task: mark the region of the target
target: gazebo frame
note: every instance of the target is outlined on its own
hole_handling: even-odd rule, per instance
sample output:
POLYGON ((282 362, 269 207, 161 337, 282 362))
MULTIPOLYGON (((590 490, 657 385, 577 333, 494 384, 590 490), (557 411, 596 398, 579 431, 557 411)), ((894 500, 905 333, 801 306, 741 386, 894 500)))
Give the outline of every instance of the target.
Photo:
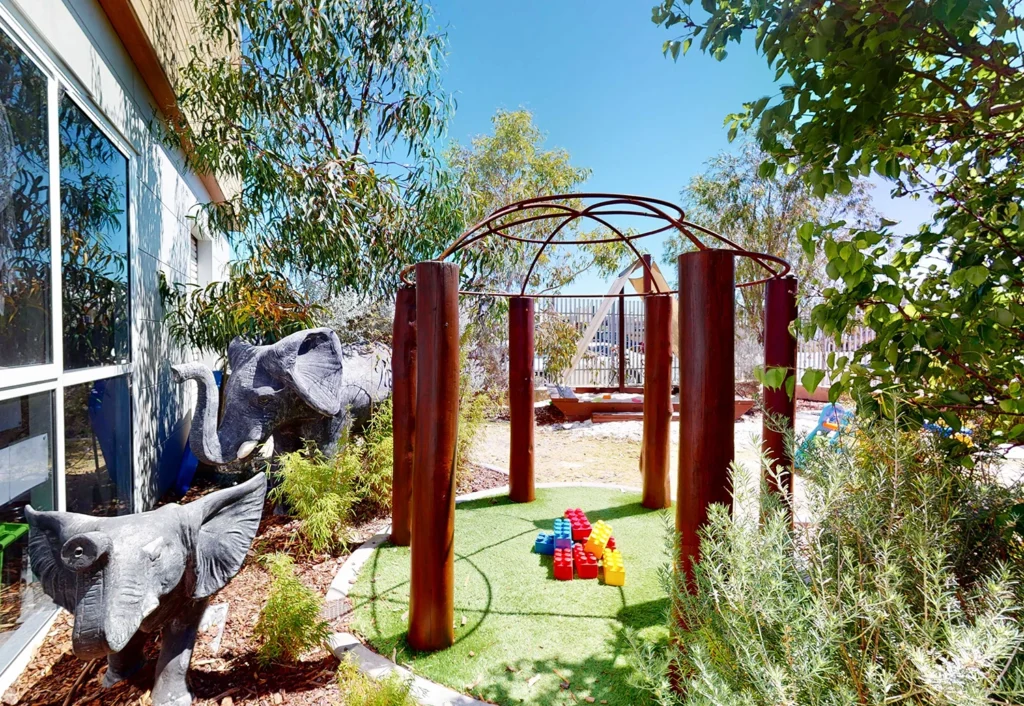
MULTIPOLYGON (((622 242, 642 263, 651 291, 625 295, 645 298, 645 367, 642 457, 644 507, 670 508, 671 340, 672 295, 679 295, 680 433, 676 525, 680 540, 680 569, 689 572, 699 557, 699 534, 711 503, 732 503, 728 472, 734 457, 733 405, 734 393, 735 288, 765 284, 765 368, 786 368, 788 377, 796 374, 796 341, 790 326, 797 317, 797 282, 784 258, 746 250, 726 238, 687 220, 680 207, 660 199, 592 192, 531 198, 501 208, 463 233, 436 259, 403 268, 393 327, 393 430, 394 446, 392 543, 412 546, 408 643, 416 650, 439 650, 454 643, 454 540, 455 474, 459 397, 459 295, 509 298, 510 499, 520 503, 534 500, 534 299, 596 296, 527 292, 531 277, 547 247, 622 242), (461 291, 458 264, 444 260, 491 237, 539 245, 519 291, 461 291), (679 290, 662 292, 634 241, 670 231, 681 233, 695 248, 678 257, 679 290), (565 237, 571 224, 584 218, 608 229, 613 235, 592 241, 565 237), (765 276, 736 284, 735 257, 747 257, 759 265, 765 276), (624 216, 654 220, 653 228, 635 234, 616 227, 609 219, 624 216), (513 234, 515 226, 552 220, 551 232, 543 239, 513 234)), ((784 431, 794 427, 795 399, 783 386, 764 389, 763 451, 771 461, 787 470, 785 496, 792 497, 792 461, 785 452, 784 431)))

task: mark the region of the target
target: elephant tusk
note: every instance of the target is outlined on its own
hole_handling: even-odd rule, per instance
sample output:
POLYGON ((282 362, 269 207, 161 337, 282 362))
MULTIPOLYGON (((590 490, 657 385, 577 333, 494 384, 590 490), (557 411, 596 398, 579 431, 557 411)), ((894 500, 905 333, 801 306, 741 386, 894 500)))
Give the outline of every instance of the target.
POLYGON ((272 434, 263 445, 260 451, 260 457, 264 459, 270 459, 274 452, 274 439, 272 434))
POLYGON ((249 440, 242 443, 239 447, 237 455, 237 460, 241 460, 247 458, 255 449, 258 445, 258 442, 249 440))

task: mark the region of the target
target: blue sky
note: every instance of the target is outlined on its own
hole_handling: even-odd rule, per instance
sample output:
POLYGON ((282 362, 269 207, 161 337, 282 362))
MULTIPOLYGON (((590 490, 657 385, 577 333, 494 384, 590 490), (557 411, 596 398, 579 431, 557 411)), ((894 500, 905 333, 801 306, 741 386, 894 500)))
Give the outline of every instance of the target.
MULTIPOLYGON (((449 128, 449 137, 464 143, 491 130, 491 118, 497 109, 529 108, 538 127, 547 134, 547 146, 567 149, 574 164, 594 170, 586 190, 641 194, 678 202, 680 189, 717 152, 730 148, 722 122, 727 114, 738 111, 742 103, 779 92, 773 82, 774 74, 749 43, 731 49, 726 60, 719 62, 693 49, 676 63, 662 56, 661 43, 674 35, 650 22, 651 0, 432 0, 436 22, 448 33, 448 55, 442 78, 446 90, 454 94, 458 106, 449 128)), ((875 190, 876 207, 883 215, 902 222, 904 229, 915 228, 928 213, 925 204, 891 203, 884 188, 875 190)), ((566 291, 603 292, 608 283, 586 274, 566 291)), ((662 252, 661 242, 648 246, 658 259, 662 252)))

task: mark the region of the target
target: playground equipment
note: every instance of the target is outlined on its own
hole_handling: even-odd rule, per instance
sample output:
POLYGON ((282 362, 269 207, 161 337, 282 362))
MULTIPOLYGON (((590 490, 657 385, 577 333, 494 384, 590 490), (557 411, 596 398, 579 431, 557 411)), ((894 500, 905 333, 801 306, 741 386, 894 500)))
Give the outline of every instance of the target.
MULTIPOLYGON (((506 297, 509 301, 509 403, 511 427, 509 497, 518 503, 534 500, 533 324, 535 299, 594 295, 528 292, 534 271, 547 248, 618 243, 633 254, 651 284, 640 294, 621 293, 619 297, 642 296, 645 304, 644 436, 642 445, 643 505, 649 508, 670 508, 669 431, 672 418, 671 385, 671 346, 673 318, 678 329, 679 371, 679 477, 675 523, 681 551, 681 569, 689 572, 699 556, 699 534, 711 503, 732 503, 728 469, 734 457, 734 315, 736 287, 765 286, 765 368, 782 368, 795 377, 796 341, 789 327, 796 318, 796 282, 785 259, 746 250, 722 236, 687 220, 679 206, 653 198, 598 193, 547 196, 528 199, 501 208, 463 233, 434 260, 407 266, 400 274, 405 285, 396 302, 393 348, 394 421, 393 542, 411 544, 409 643, 416 650, 440 650, 454 643, 454 490, 459 392, 459 296, 506 297), (518 247, 534 247, 534 256, 517 291, 459 291, 459 265, 445 260, 487 245, 489 238, 500 238, 518 247), (660 284, 635 241, 671 231, 688 240, 695 249, 678 257, 678 292, 660 284), (751 281, 735 282, 735 257, 751 259, 760 270, 751 281), (572 229, 583 222, 602 231, 578 237, 572 229), (551 225, 546 236, 537 236, 539 226, 551 225), (673 295, 677 295, 678 319, 673 314, 673 295)), ((764 390, 764 405, 773 420, 782 420, 783 430, 764 428, 763 450, 773 464, 792 469, 783 440, 785 428, 792 429, 796 409, 784 386, 764 390)), ((780 474, 791 487, 792 474, 780 474)))

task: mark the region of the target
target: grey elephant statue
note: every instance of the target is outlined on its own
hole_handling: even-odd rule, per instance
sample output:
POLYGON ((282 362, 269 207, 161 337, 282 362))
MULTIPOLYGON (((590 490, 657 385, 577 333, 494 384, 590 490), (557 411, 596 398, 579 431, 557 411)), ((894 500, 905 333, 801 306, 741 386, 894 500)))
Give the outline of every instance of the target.
POLYGON ((185 679, 200 621, 209 599, 238 573, 259 527, 267 488, 266 476, 261 473, 243 484, 217 491, 186 505, 168 504, 150 512, 116 517, 99 517, 67 512, 36 511, 27 505, 25 514, 29 529, 30 562, 45 591, 58 605, 75 614, 72 639, 74 654, 84 661, 106 656, 108 665, 102 684, 107 688, 133 675, 144 663, 143 648, 148 635, 162 629, 162 641, 151 698, 155 706, 183 706, 192 702, 185 679))
POLYGON ((220 416, 218 391, 211 369, 199 364, 181 364, 172 367, 176 381, 197 380, 198 396, 189 441, 193 453, 203 463, 219 466, 243 461, 273 436, 273 449, 279 452, 297 450, 305 440, 315 441, 326 454, 333 454, 344 427, 369 416, 370 406, 386 398, 390 391, 389 381, 380 371, 390 366, 374 366, 368 356, 346 356, 335 332, 328 328, 315 328, 294 333, 271 345, 255 346, 236 337, 228 348, 230 372, 224 392, 224 409, 220 416))

